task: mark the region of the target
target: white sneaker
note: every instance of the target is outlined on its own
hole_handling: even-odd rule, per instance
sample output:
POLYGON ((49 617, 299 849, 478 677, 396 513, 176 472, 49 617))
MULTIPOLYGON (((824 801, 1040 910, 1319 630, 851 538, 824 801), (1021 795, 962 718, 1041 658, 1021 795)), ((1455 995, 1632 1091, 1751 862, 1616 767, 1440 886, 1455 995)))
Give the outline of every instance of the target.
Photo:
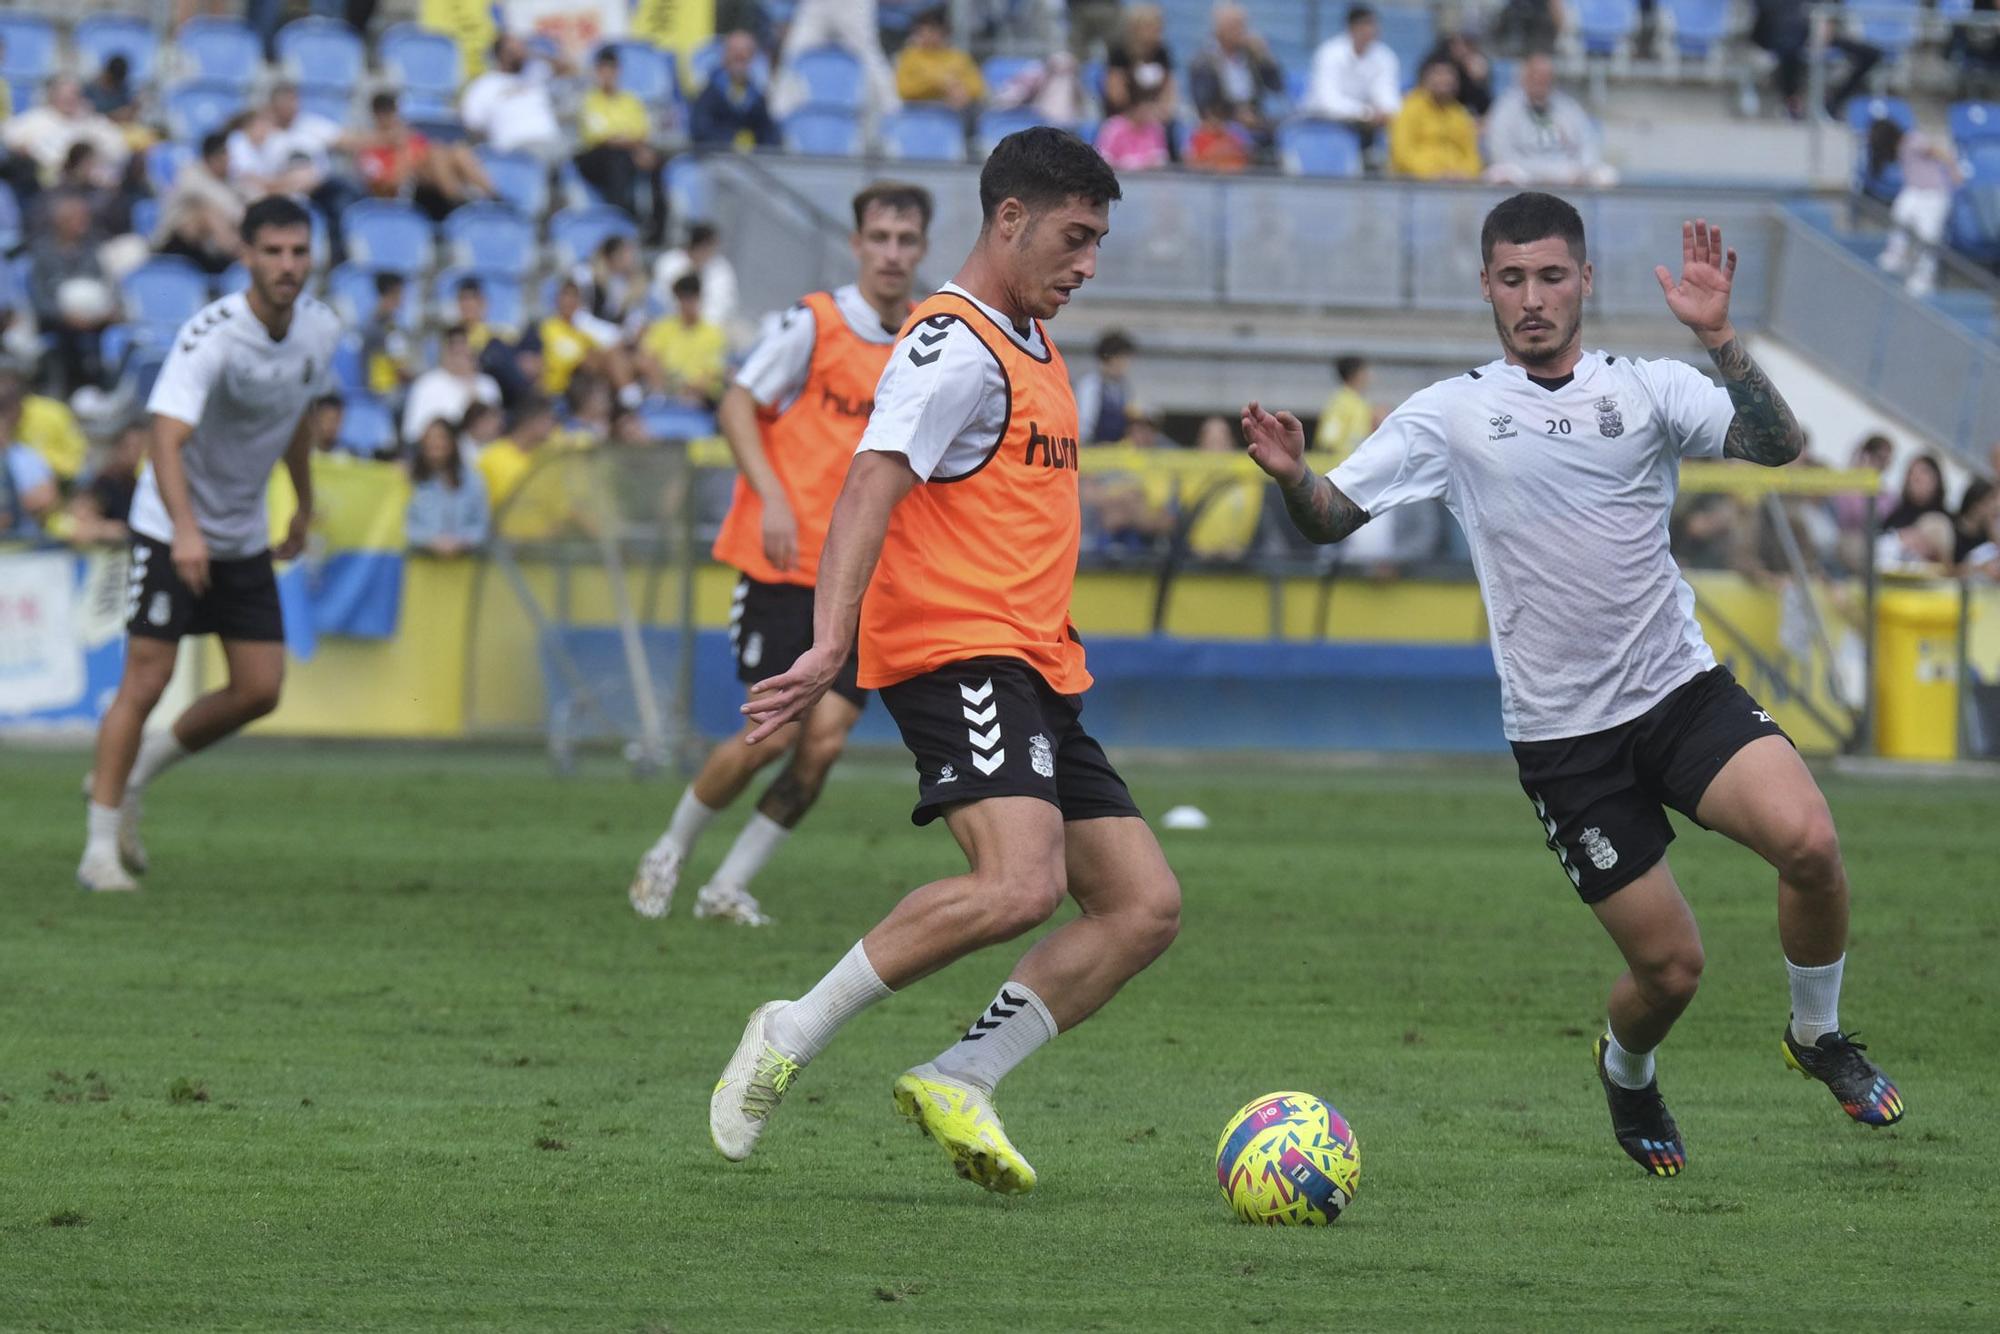
POLYGON ((145 875, 149 867, 149 859, 140 834, 140 824, 143 812, 142 797, 137 792, 129 792, 121 806, 117 840, 119 857, 126 870, 137 877, 145 875))
POLYGON ((759 903, 745 888, 712 881, 699 892, 693 911, 695 919, 721 919, 745 926, 758 927, 772 925, 773 919, 763 912, 759 903))
POLYGON ((730 1161, 742 1161, 750 1155, 775 1109, 804 1065, 773 1048, 767 1038, 772 1017, 791 1002, 780 1000, 765 1003, 752 1012, 742 1038, 714 1088, 710 1108, 711 1139, 718 1151, 730 1161))
POLYGON ((643 917, 657 919, 667 916, 677 884, 683 858, 681 850, 663 837, 645 854, 628 889, 628 897, 635 911, 643 917))
POLYGON ((124 892, 137 891, 140 887, 121 863, 118 851, 115 846, 93 845, 86 848, 76 874, 78 882, 83 889, 94 892, 124 892))

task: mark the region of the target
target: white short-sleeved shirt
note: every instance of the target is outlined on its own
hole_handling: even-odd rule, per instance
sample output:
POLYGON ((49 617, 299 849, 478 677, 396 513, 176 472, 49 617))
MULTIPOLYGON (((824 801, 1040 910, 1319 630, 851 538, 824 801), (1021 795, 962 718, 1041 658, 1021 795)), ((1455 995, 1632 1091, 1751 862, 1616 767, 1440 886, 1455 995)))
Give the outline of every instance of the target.
MULTIPOLYGON (((309 296, 298 297, 285 338, 276 340, 250 310, 246 293, 235 293, 210 304, 181 326, 147 403, 149 412, 191 424, 194 428, 181 454, 194 513, 214 559, 239 559, 257 555, 270 545, 265 493, 270 473, 282 458, 312 398, 331 391, 333 352, 341 334, 340 321, 328 307, 309 296)), ((150 467, 139 479, 128 520, 135 533, 169 544, 174 530, 150 467)))
MULTIPOLYGON (((816 340, 817 321, 804 304, 789 309, 778 324, 756 344, 734 379, 762 408, 785 411, 803 390, 810 371, 816 340)), ((883 327, 878 313, 869 305, 854 283, 837 288, 832 294, 835 305, 850 330, 865 342, 880 345, 894 344, 899 331, 883 327)))
POLYGON ((1404 402, 1329 478, 1342 493, 1372 516, 1409 502, 1441 498, 1464 530, 1484 597, 1502 690, 1504 731, 1511 740, 1532 741, 1588 735, 1633 719, 1716 662, 1693 613, 1694 597, 1670 554, 1668 528, 1683 458, 1720 458, 1735 409, 1727 392, 1685 362, 1639 361, 1588 351, 1569 380, 1548 388, 1502 360, 1425 389, 1404 402))
MULTIPOLYGON (((874 410, 856 452, 876 451, 903 454, 921 480, 947 480, 974 471, 993 452, 1009 418, 1008 380, 994 353, 959 321, 946 325, 946 336, 913 357, 915 335, 900 341, 877 385, 874 410)), ((939 290, 962 296, 1025 352, 1044 362, 1049 356, 1039 322, 1032 322, 1024 335, 1003 314, 951 283, 939 290)))

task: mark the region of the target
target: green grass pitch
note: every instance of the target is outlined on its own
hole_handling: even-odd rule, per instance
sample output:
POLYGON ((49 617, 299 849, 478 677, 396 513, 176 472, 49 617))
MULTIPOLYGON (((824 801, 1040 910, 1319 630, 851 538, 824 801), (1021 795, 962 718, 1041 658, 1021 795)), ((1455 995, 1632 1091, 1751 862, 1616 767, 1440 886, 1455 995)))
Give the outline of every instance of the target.
POLYGON ((9 751, 0 768, 0 1326, 8 1329, 983 1330, 1996 1328, 2000 1323, 1992 1114, 2000 1087, 1998 786, 1829 780, 1858 896, 1844 1013, 1900 1082, 1910 1114, 1890 1132, 1850 1125, 1825 1091, 1783 1070, 1778 1048, 1786 1001, 1769 874, 1740 849, 1685 828, 1673 860, 1703 925, 1710 966, 1702 993, 1661 1056, 1662 1082, 1690 1142, 1691 1170, 1673 1182, 1644 1178, 1612 1144, 1588 1051, 1615 956, 1554 865, 1510 772, 1482 764, 1381 769, 1130 764, 1142 805, 1201 805, 1214 827, 1162 836, 1188 902, 1179 944, 1099 1016, 1036 1055, 1001 1090, 1010 1130, 1042 1174, 1035 1195, 997 1199, 953 1178, 942 1156, 891 1115, 889 1081, 953 1040, 1007 972, 1014 950, 981 954, 862 1016, 802 1079, 754 1160, 727 1165, 706 1141, 705 1098, 752 1005, 802 990, 909 886, 959 865, 945 831, 910 828, 908 768, 884 758, 850 765, 757 888, 780 925, 763 933, 690 920, 686 907, 748 806, 710 830, 667 922, 637 920, 622 890, 679 789, 597 770, 559 781, 530 753, 237 745, 167 775, 150 799, 151 876, 142 896, 89 898, 70 880, 82 837, 81 754, 9 751), (1317 1091, 1353 1121, 1364 1159, 1357 1203, 1332 1230, 1262 1230, 1235 1223, 1213 1182, 1214 1138, 1240 1103, 1282 1087, 1317 1091))

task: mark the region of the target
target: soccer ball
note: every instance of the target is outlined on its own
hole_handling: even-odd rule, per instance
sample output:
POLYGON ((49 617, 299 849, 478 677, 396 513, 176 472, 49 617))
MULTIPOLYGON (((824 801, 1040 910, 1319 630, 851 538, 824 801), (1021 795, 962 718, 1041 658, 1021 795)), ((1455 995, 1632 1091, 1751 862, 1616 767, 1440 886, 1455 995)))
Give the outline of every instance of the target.
POLYGON ((1331 1106, 1310 1094, 1278 1091, 1264 1096, 1243 1107, 1224 1128, 1217 1148, 1216 1173, 1223 1194, 1241 1220, 1272 1225, 1327 1225, 1338 1219, 1358 1189, 1359 1160, 1357 1140, 1344 1118, 1331 1106))

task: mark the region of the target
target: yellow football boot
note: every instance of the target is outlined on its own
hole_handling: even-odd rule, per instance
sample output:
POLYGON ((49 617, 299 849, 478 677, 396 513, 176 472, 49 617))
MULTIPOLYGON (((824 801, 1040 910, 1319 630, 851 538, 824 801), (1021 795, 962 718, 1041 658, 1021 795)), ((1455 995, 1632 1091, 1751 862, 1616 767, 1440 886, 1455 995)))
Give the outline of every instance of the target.
POLYGON ((1025 1194, 1036 1185, 1036 1171, 1011 1143, 987 1094, 972 1086, 942 1075, 932 1064, 926 1063, 907 1071, 894 1082, 893 1097, 898 1112, 944 1149, 958 1175, 998 1194, 1025 1194))

